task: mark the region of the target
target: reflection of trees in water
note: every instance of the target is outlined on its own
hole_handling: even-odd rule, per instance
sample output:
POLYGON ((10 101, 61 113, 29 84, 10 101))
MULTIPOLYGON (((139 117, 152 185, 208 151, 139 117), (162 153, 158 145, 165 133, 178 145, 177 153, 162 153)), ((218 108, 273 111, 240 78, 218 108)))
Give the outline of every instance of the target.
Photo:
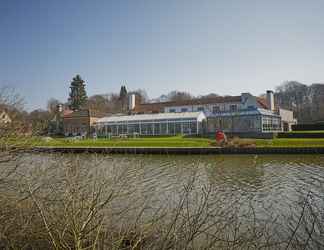
MULTIPOLYGON (((252 199, 257 186, 262 187, 266 170, 262 169, 269 158, 255 159, 251 156, 230 158, 214 156, 190 157, 121 156, 105 157, 93 155, 38 155, 32 157, 28 156, 11 162, 15 169, 5 177, 7 183, 0 182, 0 201, 2 205, 0 217, 0 247, 21 248, 25 246, 35 249, 84 249, 88 247, 95 249, 269 249, 319 249, 323 247, 323 206, 313 197, 312 193, 300 198, 295 204, 295 209, 289 212, 285 220, 271 206, 263 209, 268 212, 260 217, 258 203, 252 199), (225 176, 231 172, 240 171, 238 188, 224 192, 225 176), (242 170, 244 164, 254 163, 253 167, 242 170), (238 192, 249 194, 236 200, 238 192), (260 171, 250 177, 246 177, 252 170, 260 171), (262 184, 253 184, 253 179, 262 184), (224 177, 219 178, 222 172, 224 177)), ((229 186, 234 184, 231 176, 229 186)))
POLYGON ((240 156, 236 155, 231 156, 220 156, 214 157, 213 161, 209 163, 206 168, 210 183, 214 183, 214 185, 224 185, 235 190, 239 191, 248 192, 252 192, 256 189, 262 186, 264 173, 264 170, 262 166, 262 161, 260 161, 259 157, 247 155, 240 156))

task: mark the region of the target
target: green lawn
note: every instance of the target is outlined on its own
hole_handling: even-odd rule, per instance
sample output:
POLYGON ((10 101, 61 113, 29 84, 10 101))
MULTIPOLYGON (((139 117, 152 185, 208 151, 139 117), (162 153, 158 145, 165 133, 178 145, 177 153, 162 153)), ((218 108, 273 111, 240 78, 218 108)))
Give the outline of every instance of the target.
MULTIPOLYGON (((121 139, 117 138, 108 140, 109 139, 102 139, 92 140, 94 139, 78 140, 64 139, 62 138, 58 139, 54 139, 50 141, 46 142, 38 142, 37 145, 44 146, 68 146, 91 147, 211 147, 212 140, 204 138, 187 138, 179 136, 173 137, 159 137, 139 138, 135 138, 121 139)), ((250 139, 251 147, 254 140, 256 147, 324 147, 324 139, 289 139, 284 138, 280 139, 250 139)), ((241 140, 244 142, 244 139, 241 140)))
POLYGON ((297 138, 299 139, 291 138, 277 138, 275 139, 256 139, 256 146, 259 147, 324 147, 324 138, 315 139, 311 138, 297 138))
POLYGON ((37 145, 42 146, 70 146, 93 147, 209 147, 212 141, 210 139, 202 138, 187 138, 179 136, 172 137, 158 137, 136 138, 132 138, 122 139, 118 138, 110 139, 98 139, 96 140, 92 139, 78 140, 64 139, 62 138, 58 139, 54 139, 46 142, 42 141, 38 141, 37 145))
POLYGON ((310 131, 304 130, 306 131, 294 131, 284 132, 282 133, 293 134, 302 134, 315 133, 313 134, 320 133, 320 134, 324 133, 324 130, 308 130, 310 131))
MULTIPOLYGON (((192 138, 177 136, 171 137, 156 137, 134 138, 120 139, 122 138, 106 139, 99 139, 95 140, 91 139, 79 140, 75 140, 63 138, 57 138, 46 140, 43 138, 32 138, 28 140, 17 139, 9 140, 5 143, 8 145, 22 147, 42 146, 65 147, 138 147, 211 147, 215 144, 215 140, 204 138, 192 138)), ((274 139, 235 139, 228 144, 234 146, 269 147, 324 147, 324 138, 315 139, 307 138, 300 139, 280 138, 274 139)))

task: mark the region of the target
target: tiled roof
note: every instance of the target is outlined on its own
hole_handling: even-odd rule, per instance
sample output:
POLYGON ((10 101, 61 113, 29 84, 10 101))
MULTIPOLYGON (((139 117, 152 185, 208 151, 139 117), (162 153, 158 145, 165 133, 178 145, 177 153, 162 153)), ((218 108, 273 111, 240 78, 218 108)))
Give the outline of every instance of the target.
POLYGON ((64 110, 63 113, 64 118, 65 117, 70 115, 70 114, 74 112, 71 110, 64 110))
POLYGON ((148 103, 141 104, 136 107, 135 106, 135 111, 138 112, 159 112, 163 111, 164 107, 178 106, 199 105, 217 103, 222 103, 233 102, 238 103, 236 102, 241 102, 241 96, 218 96, 220 97, 202 98, 197 98, 188 100, 174 101, 168 102, 148 103))
POLYGON ((89 110, 81 110, 75 111, 67 110, 69 111, 64 111, 63 114, 64 118, 69 118, 80 117, 89 116, 89 110))
MULTIPOLYGON (((79 110, 75 111, 71 110, 64 110, 62 116, 63 114, 63 118, 70 118, 81 117, 85 117, 89 116, 93 118, 98 117, 97 113, 91 110, 87 109, 82 109, 84 110, 79 110)), ((103 117, 105 115, 102 115, 99 117, 103 117)))
POLYGON ((266 99, 265 99, 261 97, 257 97, 257 101, 260 106, 264 109, 268 109, 268 107, 266 99))

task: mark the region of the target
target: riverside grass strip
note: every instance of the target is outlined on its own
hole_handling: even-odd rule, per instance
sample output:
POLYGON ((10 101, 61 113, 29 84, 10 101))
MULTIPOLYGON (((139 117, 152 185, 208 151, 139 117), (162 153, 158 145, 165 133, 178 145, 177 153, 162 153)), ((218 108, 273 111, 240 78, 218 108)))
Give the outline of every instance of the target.
MULTIPOLYGON (((131 138, 124 139, 116 138, 108 140, 109 139, 99 139, 95 140, 91 139, 79 140, 74 140, 62 138, 51 139, 47 141, 41 140, 33 140, 33 145, 37 146, 70 147, 68 146, 77 147, 211 147, 215 146, 215 140, 204 138, 189 138, 178 136, 173 137, 163 137, 131 138)), ((235 144, 230 146, 239 147, 243 146, 246 147, 260 147, 264 148, 269 147, 285 147, 289 148, 300 147, 324 147, 324 139, 322 138, 317 139, 309 138, 296 139, 284 138, 278 138, 274 139, 235 139, 235 144)))

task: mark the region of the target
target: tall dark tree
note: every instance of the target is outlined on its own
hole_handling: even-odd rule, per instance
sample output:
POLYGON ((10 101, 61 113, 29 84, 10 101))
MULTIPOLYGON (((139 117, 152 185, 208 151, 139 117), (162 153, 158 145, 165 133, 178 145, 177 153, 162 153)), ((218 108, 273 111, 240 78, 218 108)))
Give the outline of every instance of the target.
POLYGON ((121 110, 122 112, 126 112, 127 110, 127 90, 125 85, 122 85, 120 91, 119 100, 120 98, 121 106, 121 110))
POLYGON ((127 90, 125 85, 122 85, 120 91, 120 99, 122 99, 126 97, 127 97, 127 90))
POLYGON ((71 89, 69 97, 69 105, 72 110, 78 110, 86 106, 88 100, 85 88, 85 83, 79 75, 76 75, 71 83, 70 89, 71 89))

